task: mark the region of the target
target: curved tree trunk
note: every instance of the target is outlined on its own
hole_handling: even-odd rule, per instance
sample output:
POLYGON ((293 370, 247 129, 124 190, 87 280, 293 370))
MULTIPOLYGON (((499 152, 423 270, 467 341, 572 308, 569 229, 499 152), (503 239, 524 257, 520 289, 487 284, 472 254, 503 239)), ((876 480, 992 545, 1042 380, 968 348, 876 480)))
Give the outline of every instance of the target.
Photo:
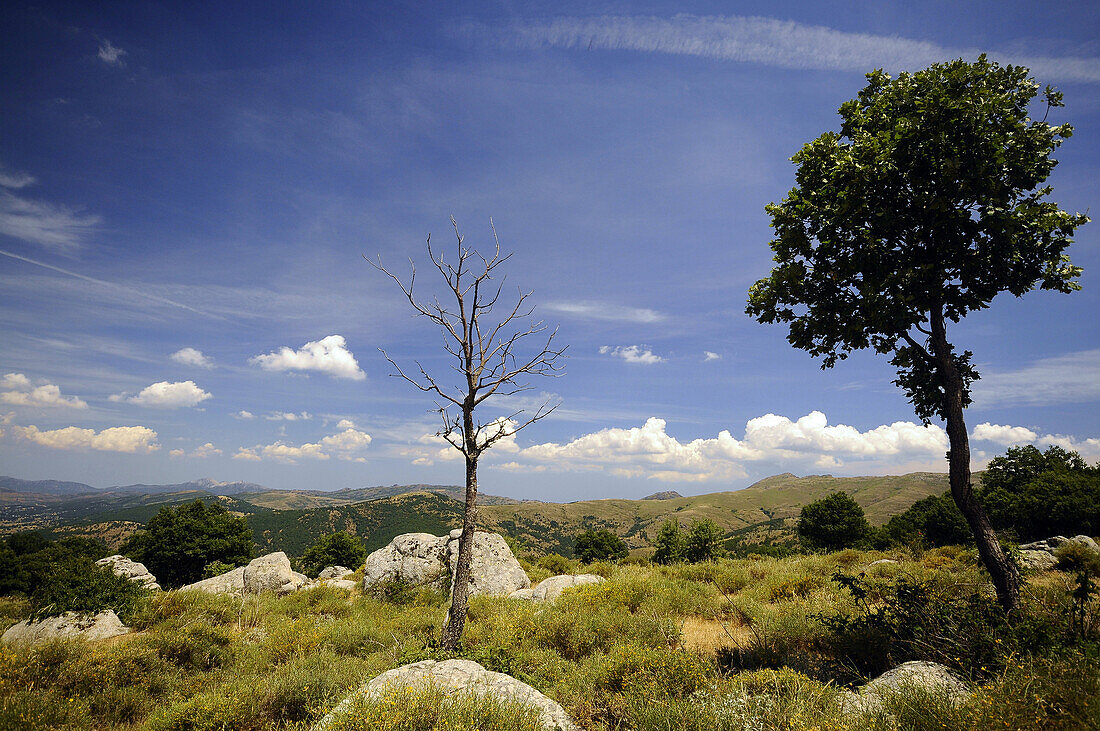
POLYGON ((471 457, 467 456, 466 461, 466 489, 464 518, 451 594, 452 601, 442 633, 441 646, 446 652, 454 652, 458 649, 463 632, 467 614, 474 534, 478 523, 477 498, 477 456, 471 457))
POLYGON ((1019 604, 1020 579, 1018 570, 1003 552, 984 509, 973 493, 970 468, 970 450, 963 410, 963 383, 946 340, 946 327, 942 313, 934 313, 931 319, 932 331, 932 353, 944 390, 944 414, 950 447, 948 454, 950 488, 953 499, 967 521, 974 536, 980 556, 990 574, 1001 606, 1007 611, 1014 611, 1019 604))

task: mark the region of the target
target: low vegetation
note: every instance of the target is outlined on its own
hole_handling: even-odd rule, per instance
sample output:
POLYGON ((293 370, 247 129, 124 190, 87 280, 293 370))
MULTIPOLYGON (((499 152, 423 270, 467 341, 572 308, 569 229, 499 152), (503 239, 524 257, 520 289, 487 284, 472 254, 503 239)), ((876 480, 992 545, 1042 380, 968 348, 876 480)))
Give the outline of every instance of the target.
MULTIPOLYGON (((988 585, 973 550, 953 547, 918 552, 894 551, 894 563, 870 565, 882 552, 844 551, 784 558, 755 557, 668 565, 595 562, 585 568, 608 581, 568 591, 554 604, 474 597, 460 655, 525 681, 561 703, 582 727, 592 729, 829 729, 950 728, 1080 729, 1100 725, 1100 668, 1096 619, 1100 614, 1092 588, 1082 594, 1078 577, 1097 568, 1067 553, 1065 569, 1031 577, 1020 614, 1008 618, 981 588, 988 585), (975 684, 972 696, 958 708, 914 691, 895 696, 884 711, 861 717, 846 708, 846 687, 908 658, 937 660, 975 684)), ((389 601, 319 586, 283 598, 214 596, 193 592, 150 594, 136 603, 128 618, 137 632, 115 641, 91 644, 61 642, 30 649, 0 648, 0 728, 53 729, 307 729, 366 679, 404 663, 447 656, 435 644, 447 605, 439 592, 409 590, 389 601)), ((491 701, 422 694, 362 704, 350 729, 527 729, 530 717, 491 701)), ((12 624, 31 610, 25 599, 0 600, 0 622, 12 624)), ((560 557, 546 557, 554 569, 573 565, 560 557)))

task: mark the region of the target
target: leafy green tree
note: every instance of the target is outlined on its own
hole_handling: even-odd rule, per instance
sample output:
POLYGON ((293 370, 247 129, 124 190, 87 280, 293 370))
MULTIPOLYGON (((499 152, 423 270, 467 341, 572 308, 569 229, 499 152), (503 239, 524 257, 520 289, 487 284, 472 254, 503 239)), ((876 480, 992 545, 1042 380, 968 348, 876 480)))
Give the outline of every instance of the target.
POLYGON ((318 573, 328 566, 341 566, 355 570, 365 561, 366 555, 365 547, 361 539, 344 531, 337 532, 320 538, 302 555, 301 564, 303 572, 312 577, 316 577, 318 573))
POLYGON ((836 492, 804 506, 801 511, 797 529, 800 540, 809 547, 833 551, 857 546, 870 536, 871 529, 862 508, 846 492, 836 492))
POLYGON ((1053 445, 1043 452, 1033 446, 1011 447, 1005 455, 991 460, 983 477, 979 496, 995 528, 1010 529, 1022 540, 1040 539, 1058 534, 1095 534, 1100 531, 1100 467, 1089 467, 1078 453, 1053 445))
POLYGON ((624 558, 628 555, 628 549, 624 541, 611 531, 604 529, 586 531, 577 536, 573 551, 574 557, 585 563, 590 563, 594 561, 617 560, 624 558))
POLYGON ((682 561, 686 559, 687 543, 686 538, 678 522, 674 520, 668 520, 660 528, 654 542, 656 550, 652 560, 657 564, 670 564, 682 561))
POLYGON ((244 518, 232 515, 218 503, 205 504, 201 499, 175 508, 165 506, 150 520, 145 529, 136 533, 122 545, 121 552, 144 564, 163 586, 176 587, 199 580, 208 564, 217 561, 238 566, 246 563, 256 555, 252 534, 244 518))
POLYGON ((723 545, 724 532, 712 519, 697 519, 692 521, 687 534, 685 550, 685 558, 692 563, 717 559, 726 554, 723 545))
POLYGON ((882 529, 888 544, 908 544, 919 538, 932 546, 960 545, 972 542, 973 536, 965 519, 950 495, 932 496, 919 500, 903 513, 893 516, 882 529))
MULTIPOLYGON (((948 325, 988 306, 1000 291, 1019 296, 1035 288, 1071 292, 1081 271, 1063 255, 1076 228, 1089 221, 1086 215, 1068 213, 1046 198, 1052 189, 1043 185, 1056 164, 1052 154, 1073 128, 1031 119, 1027 111, 1039 88, 1024 68, 994 64, 983 55, 974 63, 956 60, 892 78, 881 70, 872 71, 857 98, 840 105, 841 129, 808 142, 792 159, 797 164, 796 185, 781 203, 767 206, 777 238, 771 242, 776 268, 750 289, 747 313, 764 323, 788 323, 788 341, 831 367, 854 351, 869 348, 891 356, 899 384, 925 424, 937 417, 946 422, 951 494, 971 528, 1002 605, 1009 610, 1019 603, 1019 573, 1004 554, 971 484, 969 446, 964 414, 977 373, 969 351, 958 353, 948 337, 948 325)), ((1062 95, 1047 86, 1041 97, 1047 109, 1063 106, 1062 95)))

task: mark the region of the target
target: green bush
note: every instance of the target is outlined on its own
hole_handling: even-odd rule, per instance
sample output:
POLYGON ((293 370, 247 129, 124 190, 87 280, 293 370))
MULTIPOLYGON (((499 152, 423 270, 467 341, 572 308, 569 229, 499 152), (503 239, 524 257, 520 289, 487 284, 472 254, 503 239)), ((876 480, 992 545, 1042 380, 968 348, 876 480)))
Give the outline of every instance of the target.
POLYGON ((837 492, 802 507, 798 524, 798 536, 808 547, 833 551, 862 545, 869 537, 871 530, 863 510, 850 496, 843 492, 837 492))
POLYGON ((366 557, 365 547, 361 539, 344 531, 340 531, 320 538, 306 550, 300 561, 300 565, 302 572, 314 578, 324 569, 329 566, 342 566, 346 568, 355 569, 362 565, 366 557))
POLYGON ((685 558, 692 563, 715 560, 726 554, 722 545, 723 531, 713 520, 706 519, 693 520, 688 532, 685 549, 685 558))
POLYGON ((662 524, 654 541, 656 551, 653 557, 654 562, 660 564, 670 564, 685 560, 688 543, 677 520, 669 520, 662 524))
POLYGON ((628 556, 628 550, 623 540, 610 531, 605 529, 599 530, 587 530, 576 537, 574 548, 574 556, 585 564, 595 561, 614 561, 628 556))
POLYGON ((329 727, 330 731, 360 731, 367 729, 382 731, 433 731, 440 729, 459 731, 537 731, 543 728, 536 710, 516 701, 501 700, 489 695, 462 693, 450 695, 435 687, 428 686, 422 688, 394 689, 375 699, 361 698, 353 704, 329 727))
POLYGON ((573 573, 573 564, 565 557, 555 553, 551 553, 539 559, 537 565, 542 568, 547 570, 553 575, 560 575, 573 573))

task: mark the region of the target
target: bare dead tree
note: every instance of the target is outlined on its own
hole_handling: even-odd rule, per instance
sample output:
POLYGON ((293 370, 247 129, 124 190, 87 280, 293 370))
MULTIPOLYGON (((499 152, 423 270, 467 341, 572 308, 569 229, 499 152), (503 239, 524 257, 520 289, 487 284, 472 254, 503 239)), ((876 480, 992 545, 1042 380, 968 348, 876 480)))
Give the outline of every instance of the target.
POLYGON ((443 427, 436 433, 462 454, 465 461, 465 510, 452 592, 452 601, 442 633, 441 646, 449 652, 457 649, 466 621, 474 533, 478 522, 477 497, 477 469, 479 457, 495 443, 548 416, 558 405, 545 402, 531 415, 521 410, 485 423, 475 418, 476 409, 492 397, 511 396, 531 389, 527 376, 560 376, 563 366, 559 360, 567 348, 555 346, 556 329, 548 333, 542 321, 532 321, 533 307, 528 302, 531 292, 517 291, 516 301, 507 309, 500 304, 505 278, 496 274, 512 255, 501 255, 499 239, 490 219, 495 251, 489 259, 466 247, 453 216, 451 220, 458 243, 457 262, 451 263, 433 249, 429 235, 427 245, 429 258, 444 280, 453 298, 446 306, 435 297, 428 301, 414 296, 416 270, 414 262, 407 285, 378 261, 370 263, 395 281, 419 316, 426 317, 442 329, 445 351, 454 359, 451 368, 459 375, 445 380, 439 373, 431 374, 416 360, 416 372, 406 372, 383 350, 383 354, 397 372, 393 374, 434 396, 443 427), (534 337, 540 345, 521 358, 519 351, 534 337))

